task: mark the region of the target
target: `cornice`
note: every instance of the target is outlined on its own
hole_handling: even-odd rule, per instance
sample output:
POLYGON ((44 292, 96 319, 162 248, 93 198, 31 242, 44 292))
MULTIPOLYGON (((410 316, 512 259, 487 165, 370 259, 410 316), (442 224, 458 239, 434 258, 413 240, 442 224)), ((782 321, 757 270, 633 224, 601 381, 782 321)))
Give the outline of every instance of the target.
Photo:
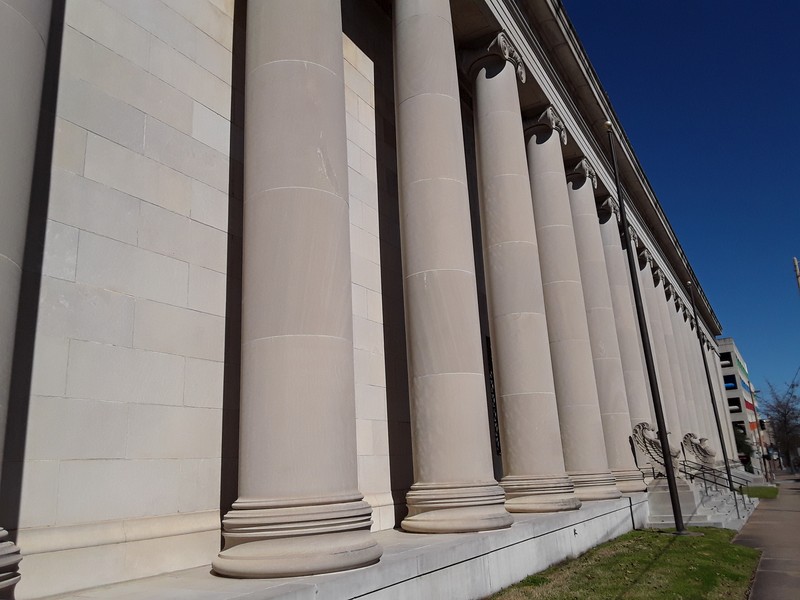
POLYGON ((637 206, 628 202, 628 217, 664 266, 668 278, 672 280, 679 294, 684 295, 682 282, 687 278, 696 282, 698 310, 716 334, 721 332, 721 327, 674 232, 665 215, 604 91, 561 5, 560 0, 485 0, 486 5, 516 46, 534 80, 559 113, 570 135, 585 156, 590 159, 597 169, 597 177, 607 190, 615 189, 612 170, 606 153, 605 136, 587 122, 573 99, 571 89, 587 88, 597 106, 611 120, 619 138, 621 153, 621 162, 635 178, 636 197, 641 199, 650 214, 650 219, 644 218, 637 206), (544 19, 557 27, 581 74, 582 80, 576 81, 568 89, 550 58, 547 51, 531 27, 523 6, 540 15, 546 10, 550 17, 544 19), (650 231, 657 231, 669 241, 670 250, 666 255, 650 231))

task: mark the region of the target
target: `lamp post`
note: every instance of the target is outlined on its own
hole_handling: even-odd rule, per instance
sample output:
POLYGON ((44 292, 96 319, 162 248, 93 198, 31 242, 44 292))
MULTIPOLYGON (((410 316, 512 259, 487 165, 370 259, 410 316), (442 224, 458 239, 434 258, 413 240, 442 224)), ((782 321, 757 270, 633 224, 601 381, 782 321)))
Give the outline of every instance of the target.
POLYGON ((700 330, 695 300, 694 287, 691 281, 687 281, 686 284, 689 290, 695 324, 695 328, 703 361, 713 413, 715 418, 720 444, 722 451, 730 489, 735 495, 735 489, 732 478, 725 441, 724 441, 718 407, 717 407, 707 359, 704 346, 703 335, 700 330))
POLYGON ((636 265, 630 238, 625 202, 622 195, 614 144, 613 127, 611 121, 606 121, 605 126, 607 131, 612 161, 617 196, 620 212, 620 224, 630 272, 638 322, 643 345, 643 350, 653 402, 658 431, 658 435, 664 459, 665 473, 668 485, 672 510, 677 534, 687 534, 683 521, 674 470, 672 462, 662 404, 657 381, 655 368, 638 277, 636 265))

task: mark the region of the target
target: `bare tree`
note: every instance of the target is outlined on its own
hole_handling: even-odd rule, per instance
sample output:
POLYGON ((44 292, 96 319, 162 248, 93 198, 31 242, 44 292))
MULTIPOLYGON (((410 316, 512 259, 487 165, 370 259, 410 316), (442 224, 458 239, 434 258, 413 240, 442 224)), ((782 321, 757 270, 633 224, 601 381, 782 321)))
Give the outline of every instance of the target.
POLYGON ((765 400, 762 413, 769 421, 773 437, 780 453, 788 459, 791 472, 795 474, 795 462, 797 458, 796 450, 800 445, 800 398, 798 378, 800 371, 799 367, 790 383, 788 383, 782 390, 768 381, 769 397, 765 400))

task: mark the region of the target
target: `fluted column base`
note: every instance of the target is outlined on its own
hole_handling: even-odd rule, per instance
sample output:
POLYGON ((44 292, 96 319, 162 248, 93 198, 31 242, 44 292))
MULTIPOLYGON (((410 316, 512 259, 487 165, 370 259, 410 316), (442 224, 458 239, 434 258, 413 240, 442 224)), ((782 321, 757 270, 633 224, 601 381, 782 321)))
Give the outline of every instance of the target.
POLYGON ((20 580, 20 575, 18 571, 18 566, 22 558, 20 554, 20 549, 11 541, 7 539, 8 535, 6 529, 0 528, 0 598, 5 599, 13 599, 15 586, 20 580))
POLYGON ((506 494, 505 508, 510 512, 529 513, 540 513, 573 510, 580 508, 581 502, 575 494, 574 485, 567 476, 551 475, 547 476, 505 476, 500 483, 506 494))
POLYGON ((622 494, 616 485, 614 477, 610 472, 568 472, 568 475, 573 483, 575 490, 575 495, 582 501, 587 501, 613 499, 620 498, 622 494))
POLYGON ((381 548, 370 534, 372 508, 359 496, 338 502, 310 504, 305 500, 303 505, 279 505, 274 501, 257 500, 237 501, 223 520, 224 549, 212 563, 213 571, 220 575, 241 578, 266 578, 300 576, 340 571, 376 564, 381 555, 381 548))
POLYGON ((495 483, 463 485, 417 484, 412 486, 406 497, 409 514, 401 523, 402 530, 418 533, 458 533, 491 530, 509 527, 513 522, 513 518, 504 507, 505 495, 501 487, 495 483))
POLYGON ((642 473, 639 469, 624 469, 616 470, 612 469, 612 474, 615 480, 616 486, 620 492, 625 493, 641 492, 646 490, 646 485, 642 473))

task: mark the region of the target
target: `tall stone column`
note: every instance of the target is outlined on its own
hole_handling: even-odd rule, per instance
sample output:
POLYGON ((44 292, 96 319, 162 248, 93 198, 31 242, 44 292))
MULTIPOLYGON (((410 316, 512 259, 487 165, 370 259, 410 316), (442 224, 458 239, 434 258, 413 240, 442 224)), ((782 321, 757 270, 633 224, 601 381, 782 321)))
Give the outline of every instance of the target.
POLYGON ((406 531, 438 533, 484 530, 510 526, 513 517, 504 509, 504 491, 493 478, 471 227, 454 44, 449 1, 397 0, 394 4, 395 60, 395 88, 397 123, 399 195, 409 376, 414 483, 407 496, 408 515, 401 525, 406 531))
POLYGON ((566 142, 565 126, 551 106, 537 119, 529 124, 528 165, 537 237, 539 242, 542 279, 561 435, 566 469, 574 484, 577 496, 582 500, 596 500, 620 497, 620 493, 610 472, 606 452, 584 300, 574 231, 560 143, 566 142))
POLYGON ((694 393, 688 364, 684 322, 682 312, 682 302, 672 289, 671 296, 668 306, 672 329, 678 356, 678 362, 682 378, 684 394, 684 413, 681 417, 685 432, 692 432, 697 436, 698 424, 694 393))
POLYGON ((643 357, 642 343, 631 293, 630 275, 624 250, 621 243, 616 203, 609 198, 602 206, 599 212, 600 229, 607 269, 623 372, 630 419, 629 435, 636 424, 643 422, 653 423, 651 404, 649 397, 643 357))
POLYGON ((670 445, 675 448, 679 448, 681 440, 680 425, 676 404, 674 387, 669 359, 665 339, 663 325, 660 315, 658 292, 655 287, 653 267, 653 260, 649 250, 645 249, 641 253, 642 261, 640 261, 640 283, 644 293, 644 300, 647 304, 651 338, 658 374, 658 378, 665 419, 670 436, 670 445))
POLYGON ((544 512, 575 509, 581 504, 565 471, 547 331, 539 258, 525 150, 525 145, 516 79, 525 80, 525 67, 504 33, 499 33, 486 52, 466 54, 469 70, 475 79, 475 120, 483 246, 496 388, 504 473, 501 483, 506 493, 506 509, 513 512, 544 512))
POLYGON ((678 420, 678 430, 681 442, 684 434, 688 431, 687 426, 688 419, 683 380, 674 335, 668 302, 668 298, 672 296, 671 285, 666 280, 665 274, 659 271, 658 276, 659 280, 656 287, 656 293, 667 352, 675 397, 675 407, 678 420))
POLYGON ((568 190, 589 332, 593 362, 608 464, 615 479, 618 489, 623 492, 644 491, 646 487, 641 473, 636 467, 629 440, 631 429, 627 397, 608 274, 593 190, 596 186, 596 174, 587 160, 583 159, 567 176, 568 190))
POLYGON ((371 509, 357 489, 350 255, 341 15, 339 0, 277 0, 250 4, 247 17, 242 343, 239 497, 223 521, 224 549, 213 563, 213 571, 226 576, 260 578, 314 574, 364 566, 378 561, 382 551, 370 534, 371 509))
MULTIPOLYGON (((5 57, 0 63, 0 184, 0 465, 2 465, 8 410, 18 304, 39 120, 40 104, 45 66, 51 7, 51 1, 25 2, 12 2, 0 0, 0 56, 5 57)), ((0 598, 12 597, 14 588, 19 580, 17 568, 20 559, 18 546, 7 540, 7 532, 0 526, 0 598)))
POLYGON ((709 436, 708 427, 708 421, 705 408, 706 404, 702 392, 695 347, 697 344, 694 321, 690 314, 687 306, 685 313, 684 343, 686 350, 687 371, 692 389, 693 403, 697 423, 698 435, 705 437, 709 436))
POLYGON ((698 435, 706 438, 710 441, 713 448, 718 452, 718 445, 715 441, 717 437, 708 393, 708 388, 705 378, 696 330, 698 325, 694 319, 690 317, 690 337, 687 347, 689 353, 688 362, 695 391, 696 403, 698 418, 698 423, 702 430, 698 435))

